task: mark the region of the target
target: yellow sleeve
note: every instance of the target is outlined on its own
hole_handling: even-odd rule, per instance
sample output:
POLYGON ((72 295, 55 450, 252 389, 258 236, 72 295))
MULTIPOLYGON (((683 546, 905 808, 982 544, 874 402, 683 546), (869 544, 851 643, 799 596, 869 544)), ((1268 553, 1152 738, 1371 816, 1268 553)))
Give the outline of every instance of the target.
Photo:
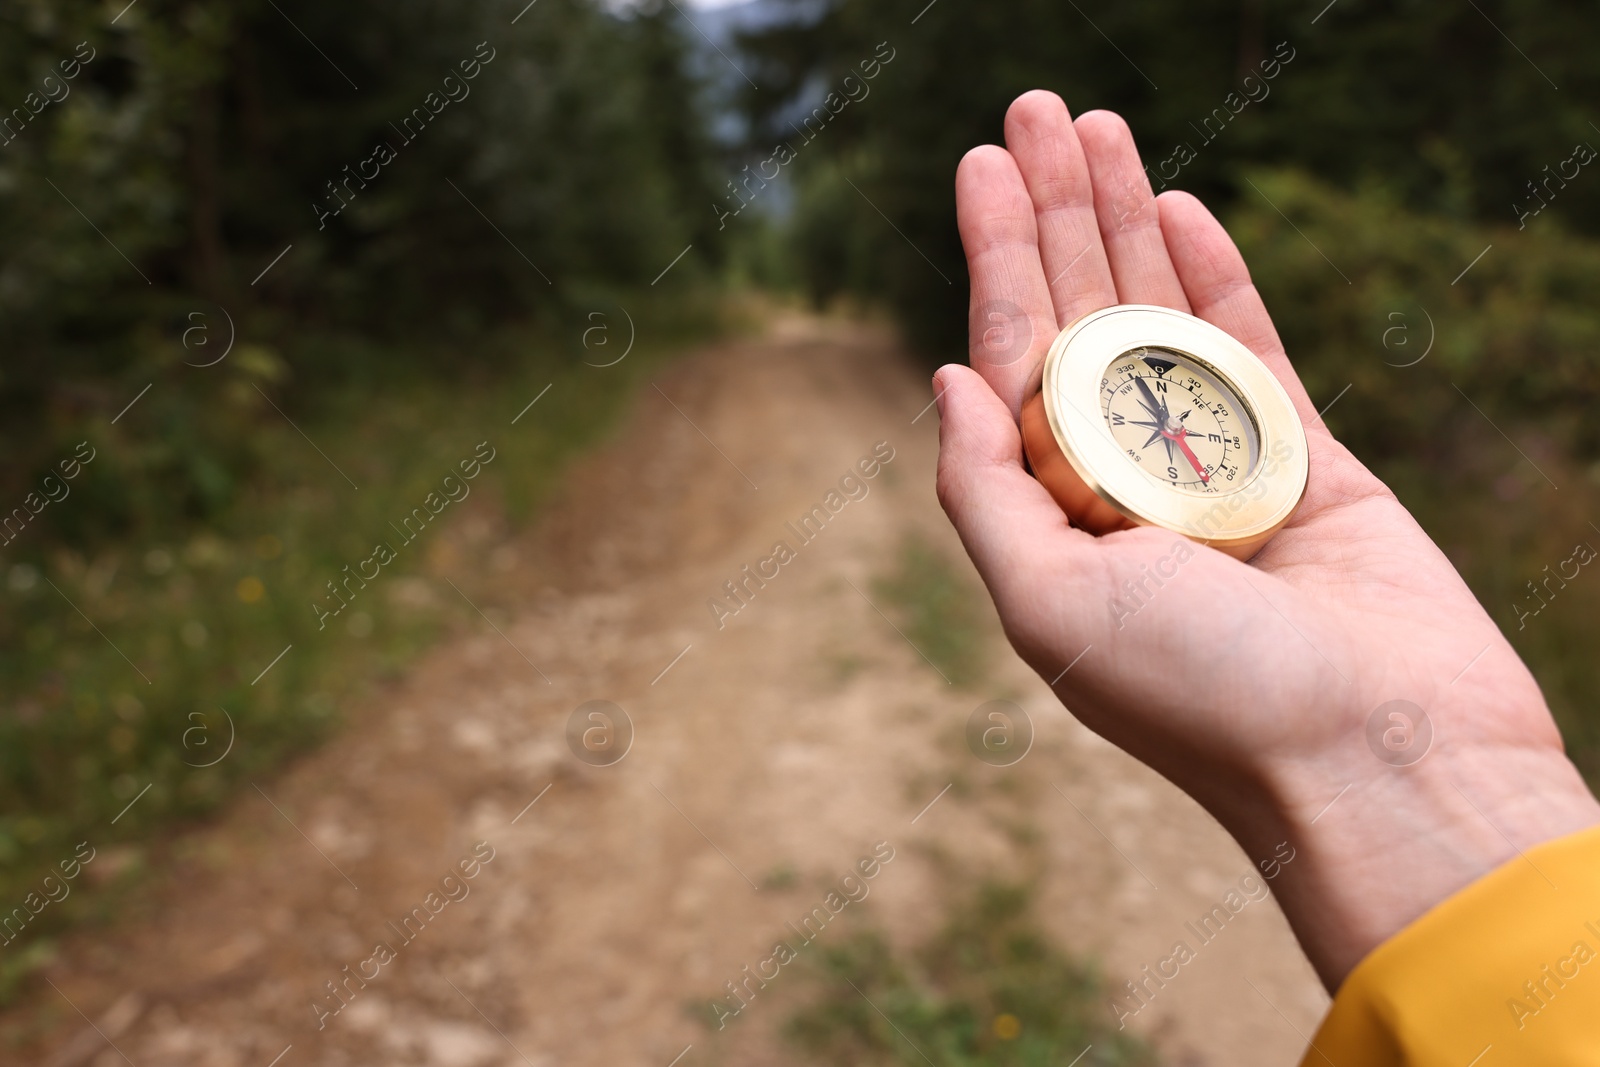
POLYGON ((1600 1067, 1600 826, 1535 847, 1447 899, 1370 953, 1346 978, 1300 1067, 1501 1067, 1508 1064, 1547 1067, 1600 1067))

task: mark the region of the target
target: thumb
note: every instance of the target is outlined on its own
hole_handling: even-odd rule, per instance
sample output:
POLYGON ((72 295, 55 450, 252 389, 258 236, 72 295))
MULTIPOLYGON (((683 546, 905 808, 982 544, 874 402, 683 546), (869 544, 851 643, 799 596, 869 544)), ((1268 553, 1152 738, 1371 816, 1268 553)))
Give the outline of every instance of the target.
POLYGON ((1046 566, 1058 581, 1064 559, 1069 568, 1091 566, 1096 540, 1085 531, 1074 529, 1048 492, 1024 469, 1021 437, 1009 409, 978 373, 964 366, 951 364, 940 369, 933 377, 941 418, 937 489, 939 499, 1005 618, 1008 609, 1042 594, 1037 577, 1046 566))

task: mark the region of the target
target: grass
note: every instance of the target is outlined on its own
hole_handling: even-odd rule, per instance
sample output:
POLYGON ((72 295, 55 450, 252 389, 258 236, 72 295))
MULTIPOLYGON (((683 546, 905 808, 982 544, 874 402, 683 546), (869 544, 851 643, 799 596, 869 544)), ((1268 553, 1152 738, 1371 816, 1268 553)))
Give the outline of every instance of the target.
MULTIPOLYGON (((399 675, 450 621, 471 610, 432 590, 425 577, 440 561, 444 530, 484 493, 513 524, 534 515, 568 459, 608 432, 648 373, 692 332, 640 344, 627 360, 602 370, 547 335, 514 331, 481 342, 501 349, 497 372, 402 372, 322 386, 293 403, 286 363, 267 350, 245 350, 217 368, 204 399, 183 395, 185 377, 163 380, 115 425, 104 414, 82 430, 97 454, 72 483, 72 495, 50 506, 59 521, 23 532, 0 565, 0 683, 8 699, 0 730, 0 896, 0 1002, 12 997, 21 978, 50 959, 52 937, 113 907, 104 892, 113 863, 135 873, 172 827, 203 816, 335 730, 345 709, 376 682, 399 675), (486 440, 494 451, 461 504, 449 503, 413 542, 403 545, 393 528, 486 440), (312 604, 336 605, 326 585, 369 557, 380 539, 396 547, 396 558, 334 618, 321 621, 312 604), (97 854, 60 904, 42 902, 80 841, 97 854), (109 515, 110 535, 75 535, 72 523, 109 515), (149 471, 177 472, 166 483, 149 471)), ((455 352, 406 353, 394 366, 454 366, 455 352)), ((302 342, 314 358, 337 358, 344 342, 323 337, 302 342)))
POLYGON ((1081 1067, 1131 1067, 1157 1064, 1153 1054, 1140 1043, 1114 1029, 1104 988, 1093 971, 1057 949, 1035 923, 1028 889, 1017 885, 988 884, 957 908, 937 935, 909 955, 899 956, 881 934, 865 933, 823 953, 811 974, 818 995, 787 1022, 786 1036, 814 1061, 845 1067, 921 1067, 930 1061, 949 1067, 1028 1067, 1074 1063, 1081 1067))
POLYGON ((875 581, 874 590, 895 609, 898 625, 921 654, 952 684, 970 689, 984 679, 986 654, 985 599, 966 577, 953 566, 949 559, 919 536, 910 535, 901 543, 893 572, 875 581))

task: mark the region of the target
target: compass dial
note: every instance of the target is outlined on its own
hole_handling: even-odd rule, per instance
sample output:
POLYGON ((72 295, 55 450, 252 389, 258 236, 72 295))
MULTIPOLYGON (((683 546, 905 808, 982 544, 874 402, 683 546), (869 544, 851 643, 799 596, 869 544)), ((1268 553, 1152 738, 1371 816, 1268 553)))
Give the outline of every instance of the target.
POLYGON ((1239 395, 1208 366, 1175 350, 1149 346, 1125 352, 1108 366, 1101 380, 1101 411, 1112 436, 1125 456, 1149 477, 1174 488, 1196 494, 1226 493, 1243 485, 1253 471, 1260 452, 1256 424, 1239 395))

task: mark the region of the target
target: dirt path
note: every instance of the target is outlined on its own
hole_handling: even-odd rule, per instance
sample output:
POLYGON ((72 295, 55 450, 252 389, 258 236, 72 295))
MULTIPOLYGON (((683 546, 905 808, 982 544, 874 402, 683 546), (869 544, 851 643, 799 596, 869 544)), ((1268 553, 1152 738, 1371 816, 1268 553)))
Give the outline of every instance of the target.
MULTIPOLYGON (((39 1042, 14 1063, 242 1067, 363 1064, 668 1066, 690 1044, 679 1065, 799 1062, 775 1034, 789 1009, 777 988, 716 1034, 693 1017, 879 841, 895 849, 862 904, 845 909, 825 939, 877 924, 898 940, 925 936, 941 918, 948 860, 974 872, 1018 870, 1017 823, 1035 826, 1046 873, 1040 911, 1067 948, 1095 955, 1118 985, 1161 959, 1252 867, 1228 836, 1181 794, 1077 725, 993 633, 990 676, 978 691, 949 687, 868 600, 874 577, 893 569, 903 536, 916 530, 970 572, 932 494, 937 428, 925 377, 896 355, 888 336, 858 325, 794 317, 760 340, 729 343, 677 365, 645 393, 623 438, 581 463, 543 524, 523 539, 498 544, 492 514, 463 516, 410 597, 454 597, 444 579, 517 609, 445 642, 361 710, 340 737, 184 840, 153 906, 104 932, 67 939, 43 986, 10 1012, 46 1023, 39 1042), (1038 739, 1020 765, 1000 771, 974 760, 961 740, 968 713, 989 698, 1012 698, 1031 713, 1038 739), (565 742, 569 713, 595 698, 622 705, 636 730, 628 755, 609 767, 580 764, 565 742), (806 545, 787 530, 883 441, 895 458, 806 545), (706 602, 784 540, 796 551, 720 631, 706 602), (324 984, 377 970, 337 1015, 324 984), (475 877, 445 884, 460 900, 427 896, 462 859, 475 877), (394 930, 419 905, 428 923, 394 930), (381 940, 395 957, 368 963, 381 940)), ((1292 1064, 1327 1001, 1268 899, 1243 909, 1132 1021, 1178 1064, 1292 1064)))

